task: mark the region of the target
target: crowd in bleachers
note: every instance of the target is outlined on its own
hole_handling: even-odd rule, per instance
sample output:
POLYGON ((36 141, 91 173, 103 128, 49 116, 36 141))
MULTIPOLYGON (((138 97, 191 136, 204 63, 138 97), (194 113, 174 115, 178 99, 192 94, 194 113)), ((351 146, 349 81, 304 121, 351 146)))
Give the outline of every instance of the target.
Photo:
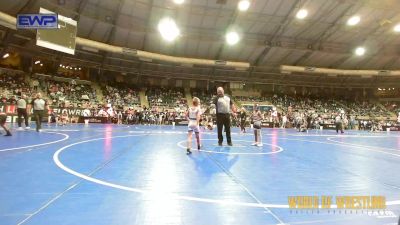
POLYGON ((90 85, 86 84, 77 84, 75 80, 73 80, 70 82, 64 82, 51 80, 47 80, 47 85, 44 90, 52 101, 52 104, 57 106, 64 105, 68 102, 69 104, 75 106, 73 107, 78 107, 82 105, 87 102, 97 103, 96 94, 95 90, 90 85))
POLYGON ((151 88, 146 91, 146 94, 150 107, 164 107, 168 108, 185 107, 187 106, 187 101, 185 97, 184 92, 182 89, 178 88, 169 88, 171 89, 163 88, 151 88))
POLYGON ((300 96, 293 97, 284 95, 284 96, 274 95, 266 100, 281 109, 281 113, 278 113, 277 118, 272 117, 270 112, 265 113, 265 120, 269 122, 276 121, 277 125, 275 126, 296 127, 300 126, 298 124, 306 123, 308 128, 319 128, 320 125, 325 124, 334 124, 337 119, 336 117, 340 115, 341 120, 346 128, 352 129, 356 128, 361 129, 371 129, 375 127, 377 129, 382 126, 391 124, 396 122, 389 118, 393 116, 394 111, 390 111, 381 106, 379 103, 373 103, 365 101, 353 101, 324 98, 316 98, 300 96))
POLYGON ((140 106, 140 101, 139 96, 137 91, 132 88, 128 87, 125 85, 120 84, 120 85, 111 86, 107 85, 103 88, 103 94, 105 102, 119 108, 127 107, 131 107, 140 106))
POLYGON ((122 113, 122 123, 129 124, 155 125, 171 125, 177 120, 175 119, 180 119, 180 120, 184 119, 184 114, 178 113, 174 111, 167 111, 169 110, 161 111, 153 110, 145 108, 142 110, 137 110, 129 109, 122 113))
POLYGON ((304 111, 314 111, 319 114, 328 115, 338 112, 338 110, 345 110, 346 114, 361 117, 369 116, 370 117, 389 117, 393 111, 390 111, 379 105, 379 103, 373 103, 366 101, 354 101, 331 99, 327 99, 319 98, 319 99, 307 97, 299 97, 279 96, 275 95, 268 100, 276 106, 280 107, 284 110, 290 107, 301 112, 304 111))
POLYGON ((204 109, 208 112, 208 110, 206 110, 207 109, 210 107, 210 103, 212 100, 212 98, 216 96, 216 93, 211 92, 206 90, 198 89, 193 89, 191 90, 191 94, 193 97, 197 97, 200 99, 201 103, 201 108, 203 108, 204 109))
POLYGON ((253 97, 255 96, 235 96, 235 100, 242 102, 265 102, 269 100, 267 97, 259 96, 253 97))
MULTIPOLYGON (((113 116, 117 118, 120 113, 124 123, 158 124, 170 124, 177 119, 184 119, 188 104, 184 91, 180 88, 163 88, 155 87, 147 89, 146 94, 150 108, 142 107, 139 96, 139 90, 126 84, 112 85, 108 84, 102 87, 103 99, 99 99, 96 95, 96 91, 91 84, 83 84, 74 79, 67 81, 57 81, 49 76, 35 76, 31 77, 24 74, 17 74, 11 75, 4 73, 0 75, 0 103, 7 104, 15 104, 19 96, 26 93, 29 102, 36 92, 42 92, 47 94, 50 105, 60 107, 91 108, 93 115, 97 115, 99 110, 108 105, 113 108, 113 116)), ((307 121, 308 126, 313 127, 323 124, 333 124, 337 115, 342 114, 346 116, 342 119, 348 128, 367 129, 374 126, 380 126, 397 122, 386 120, 399 112, 400 108, 395 102, 377 103, 366 101, 354 101, 340 99, 306 96, 289 96, 276 94, 268 97, 232 96, 236 102, 263 102, 274 106, 263 112, 264 120, 268 122, 274 122, 278 126, 290 127, 296 126, 303 121, 307 121), (274 114, 272 108, 280 112, 274 114)), ((201 106, 208 115, 211 100, 216 94, 212 91, 207 91, 203 89, 191 89, 191 95, 201 99, 201 106)))
POLYGON ((400 104, 395 102, 387 102, 383 104, 385 106, 386 110, 390 111, 391 112, 400 112, 400 104))
POLYGON ((12 75, 5 73, 4 74, 0 74, 0 84, 1 102, 5 103, 12 100, 12 97, 19 96, 22 94, 25 94, 29 96, 32 95, 32 90, 28 83, 25 80, 25 78, 23 74, 16 74, 12 75))

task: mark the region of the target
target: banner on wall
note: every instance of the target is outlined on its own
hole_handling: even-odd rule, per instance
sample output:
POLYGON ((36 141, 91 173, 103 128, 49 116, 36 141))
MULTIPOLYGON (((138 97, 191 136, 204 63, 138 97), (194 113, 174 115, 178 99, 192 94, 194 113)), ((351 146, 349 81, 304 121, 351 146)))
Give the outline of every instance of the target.
MULTIPOLYGON (((51 113, 53 110, 56 114, 60 115, 65 113, 69 116, 83 116, 83 114, 84 108, 68 108, 56 107, 52 107, 50 110, 51 113)), ((16 105, 10 105, 0 104, 0 112, 4 112, 7 114, 17 114, 17 109, 16 105)), ((32 108, 30 113, 33 113, 33 109, 32 108)))

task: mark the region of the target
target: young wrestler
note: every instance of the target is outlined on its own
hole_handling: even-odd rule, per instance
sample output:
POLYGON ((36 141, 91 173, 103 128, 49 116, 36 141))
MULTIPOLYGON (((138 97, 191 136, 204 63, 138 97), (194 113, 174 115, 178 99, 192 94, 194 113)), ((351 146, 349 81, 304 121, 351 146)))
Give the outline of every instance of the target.
POLYGON ((187 150, 187 154, 191 154, 191 141, 193 132, 195 132, 195 134, 197 142, 198 150, 200 150, 201 144, 200 146, 199 125, 201 113, 200 106, 200 99, 194 96, 193 101, 193 106, 189 108, 186 116, 188 120, 188 131, 187 150))
POLYGON ((254 106, 254 110, 252 114, 251 118, 253 122, 254 132, 255 138, 255 142, 251 145, 260 147, 263 146, 261 139, 261 132, 262 120, 263 118, 260 110, 258 104, 255 104, 254 106))

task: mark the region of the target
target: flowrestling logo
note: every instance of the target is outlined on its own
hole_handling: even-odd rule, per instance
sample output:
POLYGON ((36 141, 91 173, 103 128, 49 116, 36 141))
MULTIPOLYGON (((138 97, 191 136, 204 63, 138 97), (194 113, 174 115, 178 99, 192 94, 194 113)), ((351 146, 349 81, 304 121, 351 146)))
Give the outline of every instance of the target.
POLYGON ((56 14, 18 14, 17 17, 17 29, 58 29, 58 15, 56 14))

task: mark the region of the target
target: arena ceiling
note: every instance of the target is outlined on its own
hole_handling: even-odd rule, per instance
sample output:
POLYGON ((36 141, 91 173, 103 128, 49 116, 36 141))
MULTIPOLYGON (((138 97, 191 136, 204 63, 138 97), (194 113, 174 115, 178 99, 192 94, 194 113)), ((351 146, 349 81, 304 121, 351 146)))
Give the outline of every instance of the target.
MULTIPOLYGON (((229 78, 235 80, 255 79, 276 80, 278 76, 281 82, 289 82, 293 80, 290 75, 279 74, 279 65, 294 65, 346 69, 363 69, 394 70, 400 68, 400 33, 394 32, 393 27, 400 22, 400 1, 393 0, 251 0, 250 8, 245 12, 239 11, 237 5, 240 0, 186 0, 182 5, 177 5, 171 0, 1 0, 0 5, 1 11, 13 16, 19 13, 36 13, 39 7, 43 7, 68 17, 78 20, 78 36, 97 41, 130 48, 176 56, 250 62, 251 68, 247 71, 228 70, 216 68, 179 67, 157 62, 146 62, 120 55, 102 52, 92 52, 77 48, 76 58, 93 62, 95 66, 100 64, 104 67, 124 68, 129 73, 149 71, 151 73, 177 75, 181 74, 206 79, 212 76, 229 78), (158 22, 166 16, 174 18, 181 31, 181 36, 171 44, 162 39, 157 29, 158 22), (225 33, 230 30, 237 30, 241 38, 237 45, 231 46, 225 43, 225 33), (355 15, 360 16, 361 22, 355 26, 346 25, 347 20, 355 15), (303 20, 296 19, 296 13, 303 8, 308 9, 308 16, 303 20), (365 46, 366 54, 362 56, 354 55, 354 49, 359 46, 365 46)), ((4 29, 3 44, 27 47, 32 42, 20 37, 35 37, 31 34, 15 32, 4 29)), ((328 78, 313 75, 298 78, 306 83, 309 76, 310 83, 326 82, 328 78)), ((62 60, 75 60, 70 56, 61 54, 62 60)), ((344 85, 354 78, 347 78, 339 81, 344 85)), ((368 80, 372 86, 376 81, 368 80)))

